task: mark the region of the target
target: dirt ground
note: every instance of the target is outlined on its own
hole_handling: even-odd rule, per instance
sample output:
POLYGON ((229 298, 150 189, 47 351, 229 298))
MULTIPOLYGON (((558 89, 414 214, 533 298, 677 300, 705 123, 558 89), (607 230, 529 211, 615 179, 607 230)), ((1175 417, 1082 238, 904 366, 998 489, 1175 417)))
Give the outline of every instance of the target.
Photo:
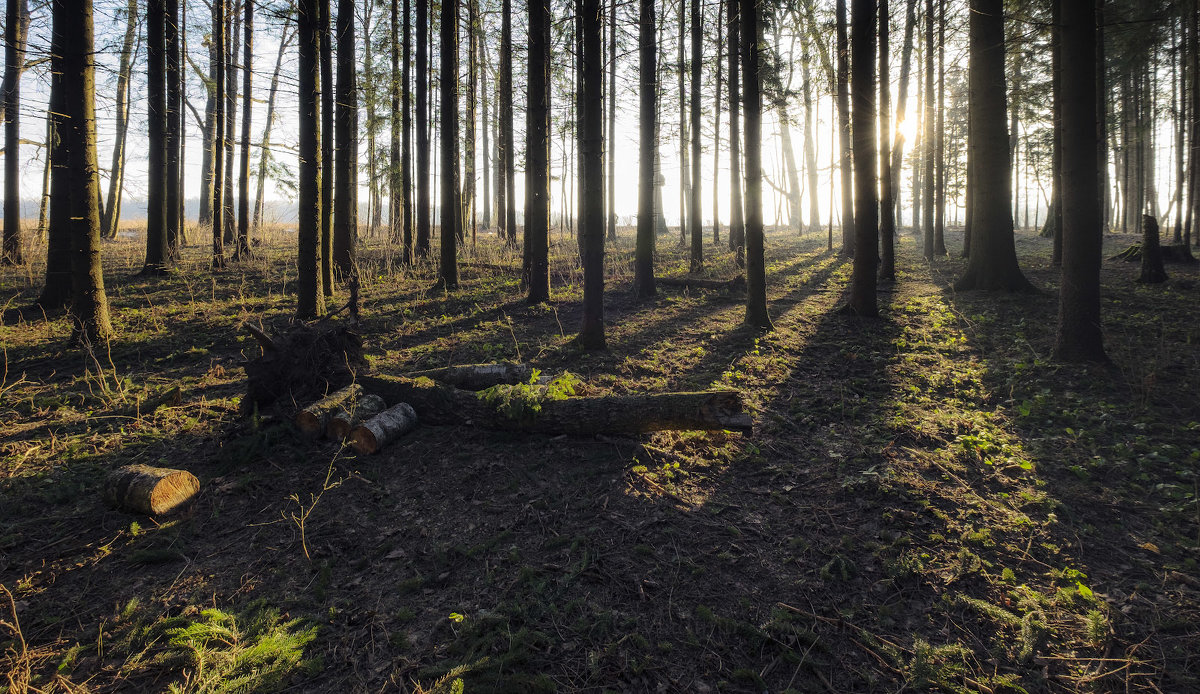
MULTIPOLYGON (((1169 265, 1166 285, 1137 285, 1137 263, 1103 263, 1107 365, 1065 365, 1052 361, 1058 283, 1047 241, 1021 232, 1017 252, 1039 295, 955 293, 962 234, 948 233, 949 257, 925 264, 911 236, 900 238, 897 282, 880 288, 880 320, 841 316, 851 264, 825 248, 825 233, 771 232, 767 242, 769 308, 776 328, 764 334, 742 327, 742 295, 665 288, 650 302, 632 299, 632 229, 610 246, 606 289, 607 353, 582 353, 570 341, 580 321, 581 280, 572 239, 554 237, 553 305, 526 306, 519 290, 519 260, 485 233, 463 258, 461 290, 426 297, 434 272, 399 268, 395 247, 372 238, 363 252, 362 326, 372 370, 393 373, 448 364, 522 360, 552 375, 569 369, 595 394, 734 388, 743 392, 756 419, 753 434, 683 432, 585 438, 492 432, 469 426, 423 427, 374 456, 361 457, 333 442, 308 442, 289 424, 292 402, 251 417, 238 416, 246 362, 260 350, 237 326, 246 319, 282 330, 293 307, 294 236, 277 230, 257 249, 258 259, 212 274, 203 247, 188 248, 181 270, 166 278, 141 278, 138 238, 105 243, 106 277, 118 337, 106 348, 73 346, 63 317, 0 326, 5 361, 0 402, 0 691, 453 691, 457 679, 467 692, 889 692, 1200 691, 1200 274, 1195 266, 1169 265), (190 469, 203 483, 199 499, 181 516, 158 521, 109 509, 97 494, 106 471, 133 462, 190 469), (148 415, 128 414, 137 401, 178 385, 184 402, 148 415)), ((11 309, 37 296, 40 267, 0 270, 0 299, 11 309)), ((686 273, 686 252, 664 235, 656 268, 661 276, 686 273)), ((731 252, 708 243, 707 275, 736 275, 731 252)), ((1106 256, 1125 248, 1134 237, 1109 235, 1106 256)))

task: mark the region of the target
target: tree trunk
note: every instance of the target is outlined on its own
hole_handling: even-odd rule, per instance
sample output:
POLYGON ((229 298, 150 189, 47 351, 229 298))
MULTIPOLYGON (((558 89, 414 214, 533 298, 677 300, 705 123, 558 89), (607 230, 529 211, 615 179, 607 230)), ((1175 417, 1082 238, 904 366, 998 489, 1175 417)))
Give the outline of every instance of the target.
POLYGON ((735 261, 740 268, 744 265, 745 227, 743 197, 742 153, 741 148, 742 139, 740 111, 741 105, 739 61, 741 52, 740 31, 741 18, 740 13, 740 0, 728 0, 728 17, 729 53, 728 57, 730 121, 730 201, 731 207, 729 237, 730 247, 735 253, 735 261))
POLYGON ((880 136, 879 142, 880 182, 881 197, 879 211, 880 217, 879 234, 881 254, 881 262, 879 268, 879 279, 885 281, 895 281, 894 245, 895 237, 895 205, 893 188, 895 180, 892 173, 891 134, 890 72, 889 68, 890 52, 889 40, 890 34, 890 17, 888 0, 879 0, 879 110, 880 136))
POLYGON ((180 242, 184 220, 182 209, 184 204, 182 156, 181 149, 183 138, 183 72, 180 17, 180 0, 166 0, 165 4, 167 13, 165 30, 166 56, 166 130, 165 134, 166 162, 165 197, 167 262, 174 263, 180 258, 180 242))
POLYGON ((241 9, 243 3, 251 0, 226 0, 232 3, 229 7, 230 11, 226 16, 226 43, 225 62, 226 72, 225 141, 223 191, 224 214, 223 235, 223 243, 234 245, 234 258, 237 254, 236 241, 236 232, 237 220, 235 208, 234 185, 235 156, 238 88, 237 73, 237 48, 241 32, 241 9))
POLYGON ((686 246, 686 237, 689 227, 687 223, 690 209, 689 154, 689 144, 687 98, 685 75, 687 68, 685 53, 686 22, 685 17, 685 0, 678 0, 677 8, 678 30, 677 75, 679 118, 680 183, 679 198, 679 212, 680 216, 679 243, 681 247, 686 246))
POLYGON ((698 272, 703 265, 702 187, 701 182, 701 83, 703 56, 703 34, 701 20, 700 0, 691 0, 691 54, 690 73, 691 77, 690 92, 691 168, 689 196, 690 268, 692 272, 698 272))
POLYGON ((148 50, 147 85, 148 154, 148 187, 146 253, 142 274, 159 274, 165 269, 167 258, 166 220, 167 214, 165 195, 166 167, 166 148, 165 135, 167 122, 166 103, 166 60, 165 29, 166 9, 164 0, 148 0, 147 11, 147 46, 148 50))
MULTIPOLYGON (((552 15, 549 0, 529 2, 528 97, 526 133, 526 179, 525 234, 522 282, 528 291, 527 298, 530 303, 541 303, 550 299, 548 247, 550 221, 551 151, 551 45, 552 15)), ((506 170, 512 159, 511 108, 503 106, 508 112, 501 132, 506 146, 501 154, 506 170)), ((502 101, 511 106, 511 84, 506 84, 502 101)), ((515 241, 515 226, 507 227, 509 241, 515 241)), ((511 58, 502 61, 502 69, 511 69, 511 58)), ((510 206, 504 213, 514 212, 515 200, 509 199, 510 206)), ((502 80, 510 79, 502 73, 502 80)))
POLYGON ((225 88, 225 9, 226 0, 213 0, 212 5, 212 37, 210 56, 213 87, 212 95, 213 111, 213 135, 210 147, 212 164, 211 171, 211 200, 210 207, 213 249, 212 265, 214 269, 224 268, 225 264, 223 241, 223 231, 225 224, 225 206, 223 186, 225 159, 225 88))
POLYGON ((356 261, 356 242, 358 234, 358 91, 356 81, 356 51, 355 0, 338 0, 337 33, 337 88, 336 111, 336 159, 335 166, 336 188, 334 203, 333 258, 334 270, 338 279, 348 282, 353 275, 356 261))
POLYGON ((416 187, 417 191, 415 256, 422 259, 427 258, 430 250, 431 225, 430 208, 430 153, 428 87, 429 66, 428 62, 429 0, 416 0, 416 59, 414 80, 416 84, 416 187))
POLYGON ((1056 74, 1057 102, 1061 104, 1061 118, 1072 127, 1062 129, 1061 148, 1061 170, 1063 259, 1055 358, 1067 361, 1107 361, 1103 343, 1100 308, 1100 277, 1102 234, 1102 198, 1097 170, 1099 166, 1097 142, 1100 137, 1097 116, 1096 13, 1094 4, 1068 0, 1058 0, 1060 16, 1060 50, 1064 64, 1074 65, 1069 79, 1061 73, 1056 74))
POLYGON ((854 212, 851 131, 851 116, 849 100, 849 52, 846 23, 846 0, 837 0, 836 6, 837 74, 836 92, 839 130, 841 187, 842 231, 842 255, 848 257, 854 255, 854 212))
MULTIPOLYGON (((513 193, 514 161, 512 73, 511 0, 502 0, 502 18, 499 75, 498 80, 499 100, 498 107, 499 135, 497 143, 497 162, 499 173, 496 183, 497 207, 497 222, 502 234, 510 246, 516 243, 515 214, 516 203, 513 193)), ((530 222, 526 219, 527 228, 530 222)))
MULTIPOLYGON (((412 11, 410 0, 404 0, 404 11, 403 56, 400 82, 400 86, 393 85, 393 118, 397 101, 402 98, 401 117, 399 220, 402 231, 403 253, 403 261, 407 266, 414 262, 414 249, 412 171, 412 77, 411 73, 412 11)), ((393 62, 396 57, 393 50, 393 62)))
POLYGON ((116 94, 116 118, 113 153, 110 171, 109 184, 102 222, 102 238, 115 238, 119 224, 123 190, 127 135, 130 110, 129 85, 133 62, 134 43, 137 36, 137 21, 138 15, 137 0, 130 0, 126 9, 127 17, 126 28, 119 60, 116 94))
POLYGON ((924 124, 924 166, 922 200, 923 204, 923 257, 931 262, 935 257, 936 169, 937 134, 935 129, 936 123, 935 63, 934 40, 935 23, 934 0, 926 0, 925 33, 925 57, 924 124))
POLYGON ((359 454, 372 454, 415 428, 419 422, 412 405, 401 402, 373 417, 352 430, 349 437, 349 443, 359 454))
MULTIPOLYGON (((723 45, 722 13, 725 3, 719 2, 717 11, 716 36, 714 40, 716 60, 714 102, 713 161, 712 196, 713 226, 713 246, 720 246, 720 220, 719 195, 721 140, 721 108, 724 72, 721 67, 721 61, 723 45)), ((615 147, 615 128, 610 139, 614 142, 609 151, 615 147)), ((610 178, 613 176, 610 160, 610 178)))
POLYGON ((20 223, 21 219, 19 173, 20 77, 24 67, 29 18, 27 0, 8 0, 6 8, 5 35, 5 66, 3 90, 4 95, 5 151, 5 181, 3 209, 4 232, 3 246, 0 250, 0 264, 10 265, 23 263, 20 223))
POLYGON ((603 303, 605 234, 603 86, 602 5, 600 0, 581 0, 582 15, 581 19, 582 71, 581 109, 579 115, 579 130, 581 203, 579 229, 584 280, 583 315, 579 340, 582 347, 591 350, 605 350, 605 335, 603 303))
POLYGON ((958 291, 975 289, 1018 291, 1034 291, 1019 267, 1016 256, 1011 213, 1011 197, 1006 104, 1003 0, 971 0, 969 73, 971 98, 969 105, 970 129, 969 142, 975 153, 973 209, 971 234, 973 247, 964 274, 955 285, 958 291))
POLYGON ((479 35, 479 50, 480 78, 479 97, 481 112, 481 169, 483 185, 482 205, 483 209, 481 221, 482 227, 486 230, 491 229, 492 214, 491 157, 489 136, 490 132, 488 87, 487 77, 490 64, 487 57, 487 38, 483 25, 484 16, 480 16, 479 35))
POLYGON ((253 217, 253 229, 260 229, 263 222, 263 214, 265 183, 268 176, 268 165, 271 157, 270 153, 271 143, 270 135, 275 121, 275 107, 283 58, 296 35, 291 23, 291 14, 285 17, 285 22, 274 69, 272 75, 267 103, 266 120, 260 142, 260 159, 257 174, 255 202, 253 217))
POLYGON ((607 147, 608 158, 606 174, 607 178, 606 186, 607 196, 606 206, 607 240, 616 242, 615 181, 615 163, 617 84, 617 36, 617 0, 609 0, 609 79, 607 147))
POLYGON ((319 56, 321 44, 320 29, 321 0, 299 0, 297 20, 299 45, 298 49, 299 127, 298 227, 297 236, 298 248, 297 317, 303 320, 312 319, 325 313, 325 304, 321 283, 320 236, 321 192, 320 105, 321 75, 319 56))
POLYGON ((945 0, 938 0, 938 66, 936 138, 936 207, 934 223, 934 256, 947 256, 944 238, 946 195, 945 121, 945 18, 945 0))
POLYGON ((95 345, 108 340, 112 333, 103 278, 100 249, 99 174, 97 157, 94 104, 95 98, 93 10, 91 0, 82 0, 76 3, 57 2, 53 7, 54 33, 63 38, 63 104, 66 108, 65 148, 68 156, 72 245, 73 335, 76 340, 95 345))
POLYGON ((462 215, 463 225, 469 228, 472 247, 476 246, 476 125, 478 74, 478 28, 480 20, 478 0, 467 0, 468 14, 467 30, 468 38, 468 78, 466 94, 466 112, 463 117, 464 132, 463 143, 463 156, 462 215))
POLYGON ((855 228, 854 257, 850 297, 847 310, 858 317, 877 317, 876 279, 878 255, 878 196, 876 186, 877 162, 876 139, 876 86, 875 79, 877 10, 875 0, 852 0, 852 71, 851 84, 853 107, 855 195, 855 228))
POLYGON ((320 67, 321 77, 320 88, 321 110, 321 188, 320 211, 321 273, 322 291, 327 298, 333 296, 333 221, 335 168, 334 153, 334 106, 335 86, 333 76, 331 16, 331 0, 320 0, 320 67))
POLYGON ((252 114, 252 67, 253 45, 253 0, 243 0, 244 9, 243 28, 243 48, 242 83, 243 105, 241 129, 241 157, 238 180, 238 214, 235 258, 241 259, 250 257, 250 240, 249 236, 250 218, 249 198, 250 150, 250 133, 252 114))
POLYGON ((750 2, 741 5, 742 62, 741 67, 744 78, 743 103, 745 118, 746 210, 746 252, 747 304, 744 322, 757 329, 770 329, 772 325, 767 311, 765 277, 764 242, 761 183, 762 177, 761 148, 761 134, 762 92, 760 76, 762 61, 761 55, 760 10, 756 3, 750 2))
POLYGON ((560 400, 545 400, 540 403, 540 411, 519 413, 515 418, 499 411, 477 393, 461 390, 426 380, 384 375, 366 375, 359 378, 366 391, 379 395, 388 403, 409 403, 423 422, 432 425, 453 425, 468 422, 485 428, 537 433, 580 435, 638 433, 666 430, 727 430, 747 432, 752 429, 752 419, 744 410, 741 395, 735 391, 688 392, 636 395, 571 397, 560 400))
POLYGON ((449 291, 458 288, 458 273, 456 261, 456 225, 461 213, 454 169, 455 164, 458 115, 458 36, 457 29, 459 0, 442 0, 440 19, 440 95, 441 99, 440 122, 440 158, 444 169, 440 181, 440 223, 439 274, 438 285, 449 291))
POLYGON ((815 139, 814 133, 817 126, 814 107, 812 79, 810 65, 811 59, 806 39, 802 57, 802 90, 805 113, 803 146, 804 150, 805 165, 808 181, 809 209, 809 228, 815 232, 820 233, 819 204, 819 189, 815 139))
POLYGON ((216 138, 215 76, 217 67, 212 55, 215 55, 215 33, 209 43, 210 75, 205 81, 206 100, 205 105, 205 119, 203 125, 203 145, 201 168, 201 189, 199 205, 198 224, 211 224, 213 220, 214 180, 214 168, 215 164, 214 149, 216 138))
MULTIPOLYGON (((640 298, 652 297, 656 292, 653 259, 657 217, 655 204, 656 180, 657 142, 657 36, 655 23, 654 0, 639 0, 639 163, 637 231, 634 267, 634 292, 640 298)), ((736 180, 731 183, 736 187, 736 180)))
POLYGON ((66 308, 72 301, 73 274, 72 270, 74 237, 71 220, 70 197, 70 163, 68 155, 68 122, 66 116, 66 92, 63 85, 64 65, 64 35, 54 31, 51 37, 50 49, 51 59, 50 92, 47 116, 48 126, 48 157, 50 168, 50 197, 47 230, 47 258, 44 286, 35 304, 48 312, 66 308))

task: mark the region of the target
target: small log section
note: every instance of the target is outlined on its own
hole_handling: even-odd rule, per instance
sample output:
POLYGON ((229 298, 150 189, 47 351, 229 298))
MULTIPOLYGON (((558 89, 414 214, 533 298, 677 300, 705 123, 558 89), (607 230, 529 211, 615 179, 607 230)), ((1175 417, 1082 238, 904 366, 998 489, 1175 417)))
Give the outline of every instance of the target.
POLYGON ((107 502, 122 510, 156 516, 168 514, 180 509, 195 497, 200 487, 198 479, 191 473, 183 470, 160 468, 139 464, 120 467, 107 475, 103 485, 102 496, 107 502))
POLYGON ((424 423, 438 425, 469 423, 494 429, 556 434, 588 435, 599 434, 641 433, 665 430, 725 430, 747 432, 752 430, 752 417, 744 411, 741 394, 735 391, 715 391, 613 396, 588 396, 542 401, 540 412, 530 418, 512 419, 499 412, 475 393, 444 385, 426 378, 380 375, 362 375, 359 381, 367 391, 381 395, 389 403, 408 403, 419 412, 424 423))
POLYGON ((746 283, 744 275, 739 275, 727 280, 707 278, 675 277, 657 278, 656 281, 660 286, 679 287, 690 290, 697 289, 726 290, 732 292, 740 292, 746 290, 746 283))
POLYGON ((361 454, 372 454, 417 427, 417 415, 412 406, 403 401, 356 427, 351 433, 349 439, 350 445, 361 454))
POLYGON ((368 394, 359 398, 352 411, 342 410, 336 413, 330 418, 325 432, 327 437, 336 441, 345 440, 359 423, 370 419, 386 409, 386 402, 380 397, 373 394, 368 394))
POLYGON ((353 384, 335 392, 310 405, 299 412, 295 418, 295 423, 302 433, 311 438, 318 438, 324 433, 331 418, 340 411, 352 409, 363 392, 362 386, 358 384, 353 384))
POLYGON ((531 366, 509 362, 451 366, 405 373, 407 378, 429 378, 447 385, 462 389, 476 391, 503 384, 528 383, 534 372, 531 366))

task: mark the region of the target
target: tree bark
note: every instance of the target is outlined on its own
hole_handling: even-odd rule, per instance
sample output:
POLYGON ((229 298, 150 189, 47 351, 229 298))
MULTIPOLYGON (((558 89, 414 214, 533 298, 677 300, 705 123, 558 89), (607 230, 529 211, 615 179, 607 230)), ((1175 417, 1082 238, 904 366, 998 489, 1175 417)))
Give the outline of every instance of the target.
POLYGON ((639 164, 637 229, 634 268, 634 291, 639 298, 651 297, 656 294, 653 260, 657 215, 656 201, 657 121, 657 35, 655 21, 654 0, 639 0, 639 164))
POLYGON ((735 261, 739 267, 744 266, 745 227, 743 197, 742 153, 741 148, 742 140, 740 110, 741 106, 739 60, 741 51, 740 30, 741 19, 740 12, 740 0, 728 0, 728 31, 729 53, 728 57, 730 121, 730 199, 731 207, 729 237, 730 248, 735 252, 735 261))
POLYGON ((854 255, 854 214, 851 127, 851 115, 849 99, 849 49, 846 24, 846 0, 837 0, 836 9, 837 61, 837 80, 836 91, 840 148, 841 200, 842 255, 848 257, 854 255))
POLYGON ((127 17, 125 33, 118 65, 118 74, 116 92, 116 112, 115 137, 108 189, 102 222, 102 238, 115 238, 120 218, 120 209, 122 201, 128 125, 130 110, 129 85, 133 61, 134 44, 138 34, 137 29, 138 9, 136 0, 130 0, 126 9, 127 17))
POLYGON ((584 277, 583 317, 579 338, 581 346, 590 350, 605 350, 604 308, 603 304, 605 232, 604 177, 603 60, 601 29, 603 22, 601 0, 581 0, 582 18, 581 24, 582 72, 581 108, 579 113, 580 183, 581 191, 580 228, 581 252, 584 277))
POLYGON ((1141 251, 1141 263, 1138 283, 1155 284, 1165 282, 1168 278, 1165 272, 1160 244, 1160 235, 1157 218, 1152 215, 1144 215, 1142 220, 1143 240, 1141 251))
POLYGON ((480 20, 478 0, 467 0, 468 14, 467 28, 468 40, 468 74, 464 120, 463 151, 462 219, 464 227, 469 227, 472 249, 476 243, 477 212, 476 207, 476 137, 477 97, 479 63, 478 58, 478 28, 480 20))
POLYGON ((362 397, 363 389, 360 384, 353 384, 334 392, 304 408, 295 415, 294 422, 297 428, 306 436, 313 439, 320 438, 324 433, 329 420, 337 413, 353 407, 355 402, 362 397))
POLYGON ((166 130, 165 134, 166 164, 165 192, 167 261, 173 264, 179 260, 184 221, 183 211, 184 207, 182 145, 184 136, 183 127, 183 63, 181 20, 179 0, 166 0, 166 24, 165 28, 166 58, 166 130))
POLYGON ((440 51, 441 55, 440 72, 441 101, 440 122, 440 157, 444 170, 441 177, 439 271, 438 285, 450 291, 458 287, 458 273, 456 259, 457 224, 461 217, 455 171, 458 115, 458 0, 441 0, 440 31, 440 51))
POLYGON ((617 0, 609 0, 609 52, 608 107, 607 152, 606 191, 607 197, 606 204, 607 240, 616 242, 615 161, 617 87, 617 63, 618 53, 617 0))
POLYGON ((334 280, 333 261, 333 226, 335 169, 334 152, 334 102, 335 90, 332 54, 332 24, 331 0, 320 0, 320 45, 321 157, 320 164, 321 168, 320 231, 321 253, 320 258, 322 291, 326 297, 332 297, 334 280))
POLYGON ((148 140, 148 189, 146 251, 142 274, 158 274, 164 271, 168 255, 166 231, 167 212, 165 194, 166 170, 166 143, 165 138, 167 125, 166 100, 166 60, 165 29, 166 9, 164 0, 148 0, 147 11, 147 41, 148 55, 147 80, 148 140))
POLYGON ((1100 272, 1102 245, 1102 198, 1097 170, 1099 166, 1097 142, 1100 137, 1097 116, 1096 13, 1094 4, 1068 0, 1058 0, 1061 22, 1060 41, 1063 63, 1074 66, 1069 79, 1061 73, 1056 75, 1057 102, 1062 105, 1061 117, 1072 127, 1062 129, 1062 158, 1061 181, 1063 220, 1063 259, 1055 358, 1066 361, 1108 361, 1103 346, 1100 300, 1100 272))
POLYGON ((334 441, 343 441, 349 437, 355 427, 373 418, 386 409, 386 404, 380 396, 369 394, 359 399, 350 410, 343 410, 336 413, 330 418, 325 431, 326 437, 334 441))
POLYGON ((497 144, 497 163, 499 174, 496 187, 497 203, 497 222, 502 234, 510 246, 516 244, 514 180, 515 173, 514 158, 512 73, 511 0, 502 0, 502 18, 499 74, 498 85, 499 95, 498 112, 499 130, 497 144))
POLYGON ((250 134, 252 114, 253 12, 254 0, 243 0, 244 9, 243 26, 243 46, 242 85, 243 105, 241 129, 241 158, 238 175, 238 213, 235 258, 241 259, 250 257, 250 209, 249 205, 250 147, 250 134))
POLYGON ((414 260, 414 228, 412 177, 412 112, 413 108, 412 95, 411 57, 412 53, 412 10, 410 0, 404 0, 403 59, 401 73, 401 87, 393 87, 393 107, 398 99, 404 100, 401 107, 400 184, 400 215, 399 222, 402 228, 403 260, 405 264, 411 265, 414 260))
POLYGON ((743 106, 745 116, 746 212, 746 253, 747 303, 745 321, 750 326, 763 330, 772 328, 766 305, 765 271, 761 184, 762 178, 761 147, 761 132, 762 94, 760 71, 762 63, 759 6, 751 1, 741 5, 742 63, 741 67, 744 78, 743 106))
POLYGON ((879 150, 881 200, 879 208, 880 222, 878 234, 880 242, 881 260, 879 267, 879 279, 885 281, 895 281, 894 243, 895 237, 895 208, 891 148, 892 137, 891 128, 892 124, 889 63, 890 59, 890 17, 888 0, 879 0, 879 119, 880 127, 879 150))
POLYGON ((321 255, 320 234, 321 196, 320 103, 321 73, 319 61, 321 0, 300 0, 298 4, 299 74, 299 143, 298 224, 297 240, 298 244, 297 317, 303 320, 314 318, 325 313, 325 303, 321 283, 321 255))
POLYGON ((945 119, 945 44, 945 0, 938 0, 938 22, 937 87, 935 152, 936 164, 934 233, 933 254, 937 256, 947 256, 944 237, 946 194, 945 119))
POLYGON ((431 231, 430 204, 430 153, 428 87, 429 66, 428 62, 429 0, 416 0, 416 55, 414 80, 416 84, 416 188, 417 192, 415 256, 423 259, 429 256, 431 231))
POLYGON ((690 211, 690 181, 689 144, 687 100, 685 77, 687 66, 685 55, 685 40, 687 27, 685 16, 685 0, 678 0, 678 48, 677 71, 679 116, 680 187, 679 194, 680 227, 679 246, 685 246, 688 229, 688 218, 690 211))
POLYGON ((876 140, 876 92, 875 80, 877 7, 875 0, 852 0, 852 75, 853 127, 855 190, 855 236, 851 291, 847 311, 861 317, 877 317, 876 279, 878 255, 878 195, 876 187, 877 161, 876 140))
POLYGON ((335 172, 336 188, 334 203, 333 261, 336 278, 348 282, 353 275, 356 262, 356 242, 358 234, 358 93, 356 81, 356 49, 355 0, 339 0, 337 22, 337 85, 335 138, 336 152, 335 172))
POLYGON ((195 498, 200 488, 200 483, 194 475, 184 470, 157 468, 141 464, 136 464, 118 468, 106 476, 102 489, 102 496, 106 502, 122 510, 156 516, 169 514, 180 509, 195 498))
POLYGON ((692 272, 697 272, 703 267, 702 187, 701 182, 701 84, 703 53, 703 34, 701 20, 700 0, 691 0, 691 62, 690 66, 691 82, 690 88, 691 182, 689 193, 690 268, 692 272))
POLYGON ((954 286, 960 291, 973 289, 1019 291, 1034 291, 1021 271, 1016 256, 1011 213, 1011 192, 1006 110, 1005 59, 1003 0, 971 0, 969 76, 971 96, 969 106, 970 129, 969 144, 974 149, 976 165, 973 171, 972 251, 964 274, 954 286))
POLYGON ((350 444, 359 454, 372 454, 415 428, 419 422, 416 413, 411 405, 401 402, 375 416, 352 430, 349 439, 350 444))
MULTIPOLYGON (((905 123, 907 116, 907 105, 916 20, 916 10, 917 0, 906 0, 904 42, 902 47, 896 115, 897 124, 905 123)), ((897 128, 891 154, 892 188, 894 196, 894 216, 897 224, 903 226, 901 174, 903 170, 905 139, 902 129, 897 128)))
POLYGON ((480 83, 479 90, 479 97, 481 113, 480 131, 481 137, 481 168, 483 187, 481 224, 486 231, 491 228, 492 215, 491 156, 489 134, 490 134, 488 86, 487 78, 490 65, 487 55, 487 38, 483 24, 484 16, 481 15, 478 30, 480 35, 479 44, 480 83))
POLYGON ((381 375, 368 375, 359 378, 365 390, 380 395, 387 403, 409 403, 424 423, 435 425, 451 425, 467 423, 485 428, 538 433, 581 435, 628 433, 643 433, 665 430, 726 430, 748 432, 752 429, 752 418, 744 412, 741 396, 737 391, 719 391, 616 396, 591 396, 542 401, 539 413, 514 419, 500 412, 476 393, 438 384, 430 380, 381 375))
POLYGON ((93 13, 91 0, 68 3, 58 0, 53 6, 54 32, 63 37, 63 104, 66 108, 65 148, 68 156, 72 245, 73 335, 75 339, 88 344, 98 344, 109 339, 112 333, 103 278, 100 249, 99 170, 97 158, 94 102, 95 98, 93 13))
POLYGON ((922 199, 923 205, 923 257, 928 261, 932 261, 936 255, 934 237, 936 198, 936 103, 935 80, 934 23, 935 19, 934 0, 926 0, 925 13, 925 62, 923 162, 924 166, 922 199))
POLYGON ((19 174, 20 75, 24 68, 29 14, 26 0, 8 0, 6 4, 5 39, 4 105, 5 141, 5 181, 3 209, 4 230, 3 245, 0 251, 0 264, 10 265, 23 263, 20 222, 21 218, 19 174))
POLYGON ((223 184, 225 163, 225 103, 226 99, 225 54, 225 10, 226 0, 213 0, 212 5, 212 49, 210 53, 210 61, 214 67, 211 71, 213 86, 212 96, 213 110, 213 135, 211 145, 211 200, 210 207, 213 249, 213 269, 223 268, 226 263, 223 244, 223 230, 225 226, 225 206, 223 184))
MULTIPOLYGON (((531 303, 541 303, 550 299, 548 246, 549 242, 551 173, 550 168, 551 146, 551 8, 548 0, 532 0, 528 6, 529 37, 528 60, 528 98, 526 136, 526 160, 525 240, 522 263, 523 283, 527 290, 527 300, 531 303)), ((502 116, 502 137, 505 143, 502 153, 505 187, 508 187, 509 166, 513 160, 511 133, 511 110, 506 104, 507 115, 502 116)), ((515 200, 508 197, 509 207, 504 211, 506 233, 510 242, 515 240, 515 200)), ((507 93, 502 95, 502 102, 511 105, 511 78, 502 71, 501 79, 506 81, 507 93)), ((502 62, 502 70, 511 68, 511 58, 502 62)))
POLYGON ((66 96, 63 81, 64 69, 64 35, 54 31, 50 42, 51 65, 49 107, 47 111, 48 158, 50 167, 49 204, 47 231, 47 258, 44 285, 36 303, 43 310, 49 312, 66 308, 72 301, 73 274, 72 270, 74 237, 71 220, 70 197, 70 164, 68 154, 68 128, 66 96))

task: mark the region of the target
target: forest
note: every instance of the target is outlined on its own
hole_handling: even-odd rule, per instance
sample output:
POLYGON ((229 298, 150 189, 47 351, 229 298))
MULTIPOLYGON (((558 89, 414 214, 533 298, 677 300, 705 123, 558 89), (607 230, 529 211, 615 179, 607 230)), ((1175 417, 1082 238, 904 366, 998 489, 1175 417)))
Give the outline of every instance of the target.
POLYGON ((1200 692, 1200 147, 1200 4, 1190 0, 4 0, 3 213, 0 280, 0 694, 56 692, 976 692, 1200 692))

